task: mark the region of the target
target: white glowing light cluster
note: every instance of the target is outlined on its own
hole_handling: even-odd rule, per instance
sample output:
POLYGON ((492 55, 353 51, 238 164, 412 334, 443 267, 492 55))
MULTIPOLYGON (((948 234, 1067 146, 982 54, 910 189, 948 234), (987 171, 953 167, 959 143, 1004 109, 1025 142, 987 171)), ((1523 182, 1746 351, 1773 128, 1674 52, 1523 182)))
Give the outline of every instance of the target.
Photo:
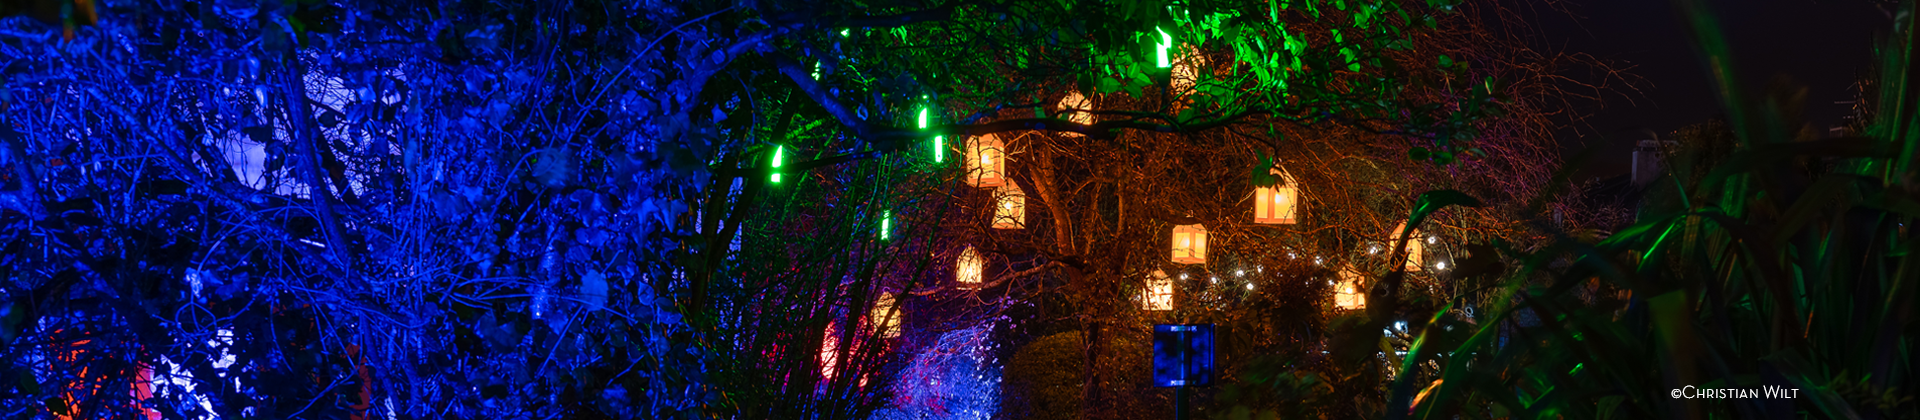
POLYGON ((903 369, 890 388, 893 399, 888 407, 875 411, 870 418, 875 420, 918 419, 990 419, 999 409, 1001 366, 993 356, 995 346, 990 340, 994 323, 988 322, 971 327, 948 332, 940 336, 938 342, 915 355, 910 365, 903 369))

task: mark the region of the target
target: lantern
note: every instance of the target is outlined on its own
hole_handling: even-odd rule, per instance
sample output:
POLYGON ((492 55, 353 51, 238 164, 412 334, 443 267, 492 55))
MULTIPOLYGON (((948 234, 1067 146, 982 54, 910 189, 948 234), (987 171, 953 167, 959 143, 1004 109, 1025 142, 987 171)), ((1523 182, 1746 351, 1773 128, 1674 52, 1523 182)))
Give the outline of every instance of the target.
MULTIPOLYGON (((72 379, 66 382, 64 390, 59 392, 61 398, 48 402, 50 409, 55 402, 62 404, 66 414, 56 414, 54 418, 64 420, 93 417, 101 414, 93 411, 106 408, 84 403, 109 398, 110 389, 105 385, 124 378, 119 375, 120 371, 104 371, 89 367, 101 358, 115 356, 110 353, 103 356, 90 345, 93 340, 90 333, 82 331, 76 335, 63 335, 64 329, 54 329, 52 333, 67 338, 77 338, 63 343, 48 343, 46 347, 59 363, 74 369, 72 379)), ((152 368, 144 363, 138 363, 126 395, 131 396, 139 412, 136 418, 151 420, 160 420, 160 413, 153 409, 137 404, 152 397, 152 368)))
POLYGON ((960 254, 956 263, 956 280, 962 289, 970 289, 979 287, 983 282, 983 276, 984 258, 971 246, 967 246, 960 254))
MULTIPOLYGON (((1092 109, 1093 105, 1089 99, 1077 91, 1071 91, 1060 101, 1059 106, 1063 111, 1063 117, 1067 120, 1074 123, 1090 125, 1094 123, 1093 113, 1086 111, 1092 109)), ((1082 134, 1069 132, 1064 135, 1075 137, 1082 136, 1082 134)))
POLYGON ((992 229, 1024 229, 1024 192, 1015 185, 1010 183, 995 190, 994 211, 994 217, 992 221, 992 229))
POLYGON ((897 307, 894 293, 888 292, 882 292, 876 300, 870 314, 869 319, 875 329, 876 334, 881 338, 894 338, 900 335, 902 320, 902 313, 897 307))
POLYGON ((975 187, 995 187, 1006 185, 1006 180, 1004 176, 1005 150, 1003 143, 993 133, 972 138, 967 147, 967 183, 975 187))
MULTIPOLYGON (((1406 249, 1407 255, 1405 266, 1405 272, 1421 272, 1425 257, 1424 249, 1425 241, 1424 236, 1416 229, 1408 236, 1413 239, 1407 241, 1406 249)), ((1406 227, 1406 222, 1401 222, 1392 233, 1392 238, 1388 246, 1395 246, 1399 242, 1406 227)))
POLYGON ((1142 309, 1148 311, 1169 311, 1173 309, 1173 281, 1163 270, 1155 270, 1148 278, 1142 292, 1142 309))
POLYGON ((1366 304, 1366 293, 1361 283, 1363 277, 1359 271, 1350 266, 1346 266, 1337 272, 1339 278, 1335 285, 1335 306, 1339 309, 1364 309, 1366 304))
POLYGON ((837 357, 839 352, 838 337, 835 331, 837 326, 830 323, 823 332, 823 337, 820 352, 820 360, 821 374, 823 378, 831 379, 835 376, 837 364, 837 357))
POLYGON ((1297 223, 1297 215, 1299 208, 1299 190, 1296 182, 1290 175, 1276 166, 1269 172, 1281 178, 1281 183, 1270 187, 1257 187, 1255 198, 1255 223, 1264 224, 1292 224, 1297 223))
POLYGON ((1192 101, 1191 97, 1200 79, 1200 71, 1206 64, 1205 59, 1196 48, 1191 45, 1182 45, 1181 52, 1183 59, 1173 64, 1170 73, 1170 90, 1176 100, 1172 101, 1173 110, 1176 114, 1192 101))
POLYGON ((1204 264, 1206 260, 1206 230, 1201 224, 1174 226, 1172 238, 1172 262, 1182 264, 1204 264))

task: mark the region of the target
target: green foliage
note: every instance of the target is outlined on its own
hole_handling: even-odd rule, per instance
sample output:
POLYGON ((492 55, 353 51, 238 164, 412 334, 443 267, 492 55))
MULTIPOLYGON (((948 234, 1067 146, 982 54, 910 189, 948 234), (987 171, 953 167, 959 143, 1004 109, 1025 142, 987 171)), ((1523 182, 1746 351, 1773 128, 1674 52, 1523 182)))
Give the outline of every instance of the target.
MULTIPOLYGON (((1038 419, 1079 419, 1082 414, 1083 373, 1086 359, 1083 354, 1085 344, 1079 331, 1070 331, 1041 337, 1018 349, 1005 367, 1001 416, 1009 418, 1038 419)), ((1112 413, 1120 418, 1164 418, 1170 416, 1170 412, 1163 412, 1171 395, 1171 389, 1150 387, 1148 379, 1151 345, 1140 337, 1109 333, 1112 338, 1104 343, 1110 356, 1103 359, 1099 369, 1112 374, 1101 375, 1106 401, 1099 403, 1098 412, 1112 413)))
POLYGON ((1042 419, 1066 419, 1079 418, 1082 382, 1081 375, 1085 361, 1081 354, 1083 343, 1080 332, 1066 332, 1040 338, 1019 349, 1006 367, 1002 411, 1012 417, 1042 419))
MULTIPOLYGON (((1913 173, 1894 170, 1916 140, 1897 135, 1913 129, 1913 120, 1878 119, 1867 138, 1797 139, 1779 108, 1792 99, 1777 96, 1759 106, 1745 101, 1728 69, 1715 68, 1723 99, 1734 111, 1725 130, 1714 123, 1683 129, 1671 176, 1650 192, 1638 222, 1598 241, 1560 232, 1550 245, 1534 250, 1502 249, 1509 259, 1523 263, 1503 278, 1499 296, 1483 308, 1478 328, 1465 340, 1448 340, 1439 321, 1425 327, 1407 366, 1430 361, 1442 367, 1433 373, 1397 377, 1387 416, 1437 419, 1467 416, 1606 418, 1749 418, 1775 414, 1820 418, 1920 418, 1920 410, 1908 395, 1920 387, 1912 352, 1920 338, 1914 324, 1916 254, 1908 227, 1920 214, 1910 203, 1913 173), (1799 389, 1798 399, 1693 399, 1672 397, 1673 391, 1686 388, 1799 389), (1436 385, 1416 406, 1411 395, 1433 378, 1436 385)), ((1696 1, 1680 1, 1707 55, 1716 62, 1729 62, 1712 18, 1696 1)), ((1900 40, 1886 52, 1889 65, 1903 66, 1914 45, 1900 40)), ((1917 93, 1903 87, 1884 91, 1883 100, 1901 102, 1917 93)), ((1913 34, 1904 22, 1899 37, 1913 34)))

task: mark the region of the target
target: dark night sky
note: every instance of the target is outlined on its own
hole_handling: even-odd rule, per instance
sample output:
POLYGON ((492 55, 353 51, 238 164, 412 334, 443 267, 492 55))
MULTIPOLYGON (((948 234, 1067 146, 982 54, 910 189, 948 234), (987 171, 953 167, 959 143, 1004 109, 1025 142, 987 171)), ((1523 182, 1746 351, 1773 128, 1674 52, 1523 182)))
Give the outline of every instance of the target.
MULTIPOLYGON (((1590 115, 1582 128, 1561 131, 1560 140, 1569 156, 1587 147, 1597 147, 1595 159, 1579 178, 1626 174, 1633 142, 1647 137, 1647 129, 1664 137, 1679 128, 1725 114, 1698 53, 1683 28, 1678 13, 1670 0, 1570 0, 1568 13, 1542 7, 1533 12, 1539 36, 1534 43, 1546 51, 1583 52, 1614 63, 1645 79, 1638 94, 1610 95, 1603 106, 1591 106, 1582 111, 1590 115)), ((1873 61, 1872 44, 1890 29, 1891 19, 1867 0, 1706 0, 1718 17, 1733 51, 1736 73, 1749 96, 1757 97, 1774 77, 1784 74, 1809 90, 1804 117, 1819 131, 1841 124, 1850 106, 1833 103, 1853 99, 1849 88, 1873 61)))

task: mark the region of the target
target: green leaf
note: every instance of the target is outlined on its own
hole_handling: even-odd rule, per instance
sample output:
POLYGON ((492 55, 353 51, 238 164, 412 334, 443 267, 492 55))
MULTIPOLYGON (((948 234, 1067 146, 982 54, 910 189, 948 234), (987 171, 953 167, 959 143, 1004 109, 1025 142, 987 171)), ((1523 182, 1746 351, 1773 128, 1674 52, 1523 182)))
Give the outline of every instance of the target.
POLYGON ((1265 156, 1263 152, 1256 151, 1256 157, 1258 162, 1252 169, 1251 179, 1251 184, 1256 187, 1268 187, 1276 185, 1282 181, 1282 177, 1272 174, 1271 169, 1275 167, 1277 163, 1272 157, 1265 156))
POLYGON ((1117 79, 1110 77, 1098 77, 1095 81, 1095 92, 1105 94, 1120 92, 1123 88, 1122 84, 1117 79))
POLYGON ((1430 158, 1430 154, 1429 150, 1423 147, 1413 147, 1408 152, 1409 159, 1418 162, 1428 161, 1430 158))
POLYGON ((1438 211, 1447 207, 1456 205, 1465 207, 1478 208, 1484 206, 1480 200, 1455 190, 1432 190, 1421 194, 1418 199, 1406 226, 1407 232, 1400 232, 1399 235, 1405 235, 1420 226, 1425 218, 1438 211))
POLYGON ((49 411, 59 416, 66 416, 70 415, 67 404, 65 399, 57 396, 47 398, 43 402, 49 411))

